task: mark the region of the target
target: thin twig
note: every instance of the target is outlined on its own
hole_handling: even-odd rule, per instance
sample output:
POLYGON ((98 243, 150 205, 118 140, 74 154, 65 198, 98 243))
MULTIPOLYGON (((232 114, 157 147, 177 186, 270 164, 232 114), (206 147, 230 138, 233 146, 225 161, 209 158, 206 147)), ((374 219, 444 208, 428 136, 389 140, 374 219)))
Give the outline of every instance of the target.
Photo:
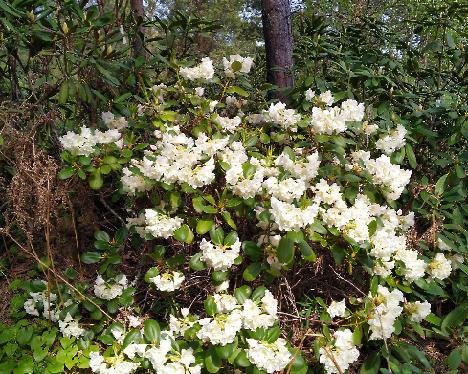
POLYGON ((331 265, 329 265, 329 267, 335 274, 336 275, 342 280, 349 284, 354 288, 360 293, 364 296, 366 296, 366 294, 362 291, 355 285, 350 281, 345 278, 335 271, 331 265))

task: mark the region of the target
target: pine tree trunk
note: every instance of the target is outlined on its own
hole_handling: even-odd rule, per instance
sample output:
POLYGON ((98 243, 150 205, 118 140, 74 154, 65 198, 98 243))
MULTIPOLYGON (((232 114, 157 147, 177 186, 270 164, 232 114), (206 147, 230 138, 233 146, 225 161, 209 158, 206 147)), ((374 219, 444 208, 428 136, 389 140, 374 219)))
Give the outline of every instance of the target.
POLYGON ((146 52, 144 42, 144 31, 141 25, 144 20, 145 15, 144 10, 143 0, 132 0, 130 1, 133 17, 138 26, 133 41, 133 53, 134 57, 142 56, 146 58, 146 52))
POLYGON ((289 0, 262 0, 262 16, 263 30, 265 42, 267 70, 267 81, 277 86, 280 90, 272 95, 274 98, 278 98, 283 101, 287 100, 284 90, 288 88, 292 88, 294 84, 294 80, 292 72, 293 60, 293 39, 291 23, 291 12, 289 0))

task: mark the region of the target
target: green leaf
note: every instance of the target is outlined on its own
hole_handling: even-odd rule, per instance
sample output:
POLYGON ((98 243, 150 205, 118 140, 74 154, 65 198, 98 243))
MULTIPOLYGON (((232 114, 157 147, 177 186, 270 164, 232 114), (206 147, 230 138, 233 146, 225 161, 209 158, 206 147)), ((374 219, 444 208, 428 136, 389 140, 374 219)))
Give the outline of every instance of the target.
POLYGON ((202 235, 208 232, 212 227, 214 223, 212 220, 199 220, 197 223, 196 228, 196 232, 201 235, 202 235))
POLYGON ((145 282, 149 283, 152 281, 149 279, 156 277, 160 272, 158 267, 151 267, 146 273, 144 278, 145 282))
POLYGON ((221 346, 214 346, 215 351, 217 356, 222 359, 228 359, 228 357, 232 355, 233 352, 237 346, 237 341, 235 341, 235 342, 221 346))
POLYGON ((218 284, 224 281, 228 278, 229 274, 229 272, 227 271, 214 271, 211 275, 212 280, 218 284))
POLYGON ((91 264, 99 262, 101 258, 101 254, 97 252, 84 252, 80 257, 81 261, 86 264, 91 264))
POLYGON ((440 196, 441 195, 443 194, 446 180, 449 174, 448 173, 439 178, 435 185, 435 193, 440 196))
POLYGON ((124 339, 122 345, 123 348, 127 347, 129 344, 136 343, 141 343, 142 339, 142 337, 139 329, 132 329, 127 334, 124 339))
POLYGON ((210 296, 208 297, 207 297, 204 303, 205 310, 209 316, 214 316, 217 312, 217 308, 215 300, 213 297, 214 296, 210 296))
POLYGON ((174 238, 179 241, 189 244, 193 241, 194 237, 194 235, 192 231, 188 225, 184 223, 181 227, 174 232, 174 238))
POLYGON ((249 96, 248 92, 241 88, 237 86, 231 86, 225 91, 228 93, 235 93, 243 97, 247 97, 249 96))
POLYGON ((243 241, 242 246, 243 250, 252 261, 259 261, 262 257, 263 252, 261 248, 257 246, 256 242, 250 241, 243 241))
POLYGON ((61 180, 64 180, 69 178, 73 176, 75 172, 74 168, 70 166, 63 168, 58 174, 58 178, 61 180))
POLYGON ((236 243, 238 239, 238 237, 237 232, 233 231, 232 231, 225 237, 224 242, 224 246, 229 247, 230 247, 236 243))
POLYGON ((237 366, 244 367, 249 367, 251 364, 247 357, 246 353, 245 351, 241 351, 236 357, 235 359, 235 363, 237 366))
POLYGON ((212 227, 210 231, 210 236, 211 240, 215 245, 222 246, 224 241, 224 232, 222 228, 220 227, 217 228, 213 227, 212 227))
POLYGON ((31 340, 33 335, 34 329, 31 325, 19 329, 16 336, 16 340, 20 345, 24 345, 28 344, 31 340))
POLYGON ((159 324, 156 320, 150 319, 149 319, 144 322, 144 334, 145 340, 149 343, 153 343, 158 344, 160 340, 160 336, 161 330, 159 324))
POLYGON ((104 231, 100 230, 96 230, 94 234, 94 238, 101 241, 108 242, 111 240, 110 236, 104 231))
POLYGON ((461 351, 460 347, 456 347, 449 355, 447 358, 447 364, 449 368, 453 370, 457 369, 460 365, 462 361, 462 358, 461 351))
POLYGON ((103 179, 100 172, 95 172, 90 176, 89 183, 90 188, 95 189, 95 190, 100 189, 103 185, 103 179))
POLYGON ((294 258, 294 242, 291 238, 286 235, 280 239, 280 241, 277 250, 277 255, 280 262, 283 263, 288 264, 292 262, 294 258))
POLYGON ((251 282, 255 280, 258 276, 262 270, 262 264, 257 262, 258 263, 252 263, 244 270, 243 275, 243 279, 249 282, 251 282))
POLYGON ((249 286, 245 285, 244 284, 243 286, 236 288, 234 292, 234 295, 240 304, 243 304, 245 300, 249 298, 252 292, 251 288, 249 286))
POLYGON ((222 364, 222 360, 218 357, 213 347, 211 347, 205 354, 205 364, 206 370, 210 373, 217 373, 220 369, 222 364))
POLYGON ((191 257, 189 263, 190 268, 195 271, 201 271, 206 269, 206 265, 205 264, 201 259, 202 253, 200 252, 191 257))
POLYGON ((407 143, 405 147, 406 147, 406 156, 411 167, 412 168, 414 169, 417 165, 417 163, 415 155, 412 147, 411 144, 407 143))
POLYGON ((231 213, 225 210, 221 212, 221 214, 226 223, 232 228, 236 230, 237 228, 237 227, 231 215, 231 213))
POLYGON ((361 367, 359 374, 378 374, 380 368, 381 358, 379 353, 377 352, 372 352, 368 357, 364 363, 361 367))
POLYGON ((298 245, 301 251, 303 258, 307 261, 311 262, 315 262, 317 258, 317 256, 313 249, 310 246, 306 241, 301 241, 298 245))
POLYGON ((441 331, 447 334, 453 329, 459 326, 461 326, 466 319, 468 314, 468 304, 460 305, 455 308, 444 318, 441 324, 441 331))

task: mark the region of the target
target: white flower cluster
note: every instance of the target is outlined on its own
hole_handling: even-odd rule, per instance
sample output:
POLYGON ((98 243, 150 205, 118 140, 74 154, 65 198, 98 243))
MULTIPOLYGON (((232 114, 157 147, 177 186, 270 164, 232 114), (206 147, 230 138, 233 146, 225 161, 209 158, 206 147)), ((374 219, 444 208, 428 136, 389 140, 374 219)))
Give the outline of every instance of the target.
POLYGON ((121 138, 122 134, 116 129, 110 129, 104 132, 97 130, 93 130, 84 126, 83 125, 79 134, 74 132, 69 132, 58 139, 64 149, 69 151, 75 155, 80 155, 89 156, 95 151, 95 147, 100 144, 109 144, 118 142, 121 138))
POLYGON ((161 340, 158 347, 154 346, 145 351, 143 357, 147 358, 151 363, 156 373, 165 374, 199 374, 201 371, 201 365, 194 363, 196 361, 191 348, 178 350, 175 350, 173 343, 174 339, 169 331, 163 331, 161 334, 161 340))
POLYGON ((399 165, 392 164, 389 157, 385 155, 381 155, 378 159, 370 159, 365 162, 366 169, 372 176, 373 183, 384 188, 383 192, 388 200, 392 201, 398 199, 406 186, 409 182, 412 174, 411 170, 401 169, 399 165))
POLYGON ((215 120, 223 129, 223 130, 228 132, 230 133, 234 133, 234 132, 241 123, 241 119, 238 115, 232 118, 227 117, 223 117, 218 115, 215 120))
MULTIPOLYGON (((143 160, 138 161, 134 159, 133 163, 140 171, 142 175, 149 179, 157 182, 161 181, 170 184, 177 183, 181 184, 186 183, 195 188, 203 187, 213 182, 215 177, 214 172, 215 165, 213 157, 217 152, 225 147, 228 142, 228 138, 212 139, 208 138, 204 133, 201 133, 196 140, 180 132, 179 127, 174 127, 169 131, 162 134, 162 139, 152 146, 150 151, 146 151, 146 155, 143 160)), ((133 181, 121 180, 124 186, 124 190, 133 191, 136 187, 125 187, 125 185, 133 181)))
POLYGON ((128 126, 128 124, 127 120, 123 117, 116 117, 113 113, 109 112, 103 112, 101 116, 102 119, 105 125, 110 129, 122 130, 123 129, 128 126))
POLYGON ((186 79, 191 81, 199 79, 203 79, 208 81, 212 79, 214 75, 213 61, 208 57, 202 58, 202 59, 200 64, 192 68, 180 68, 179 72, 182 77, 186 79))
POLYGON ((433 259, 428 265, 428 271, 432 279, 438 279, 442 280, 450 276, 452 269, 452 264, 450 260, 446 258, 443 253, 437 253, 433 259))
POLYGON ((243 57, 237 54, 238 55, 230 55, 229 59, 223 57, 224 71, 226 75, 233 78, 236 72, 245 73, 245 74, 249 73, 253 64, 253 59, 250 57, 243 57), (240 68, 235 70, 233 68, 233 63, 237 63, 240 64, 240 68))
POLYGON ((159 291, 170 292, 174 291, 180 288, 182 284, 186 277, 181 273, 177 271, 168 272, 158 275, 154 277, 150 278, 150 282, 154 284, 159 291))
POLYGON ((345 303, 345 299, 343 299, 343 300, 339 302, 333 301, 331 303, 327 309, 328 314, 329 314, 332 319, 336 317, 345 317, 346 306, 345 303))
POLYGON ((139 363, 136 363, 124 361, 116 361, 108 364, 105 360, 103 356, 98 352, 90 352, 89 357, 89 365, 93 373, 102 374, 128 374, 132 373, 139 367, 139 363))
POLYGON ((224 271, 229 269, 234 263, 235 259, 239 256, 240 252, 241 243, 238 238, 232 246, 215 245, 209 241, 203 238, 200 244, 201 254, 202 254, 200 259, 206 263, 210 267, 217 271, 220 270, 224 271))
POLYGON ((378 288, 376 297, 373 298, 375 305, 375 307, 372 312, 372 316, 368 321, 369 327, 372 333, 371 332, 370 340, 382 339, 385 340, 390 338, 395 329, 394 324, 395 320, 399 317, 403 310, 401 304, 403 300, 403 296, 402 292, 396 289, 389 291, 386 287, 379 285, 378 288))
POLYGON ((271 209, 270 211, 274 222, 277 224, 280 231, 296 231, 301 229, 312 223, 317 215, 319 210, 318 205, 314 204, 303 209, 299 208, 292 204, 283 202, 273 197, 271 199, 271 209))
POLYGON ((144 214, 143 214, 136 218, 127 218, 127 226, 134 227, 136 232, 142 237, 144 238, 146 234, 149 234, 156 238, 160 237, 167 238, 173 235, 175 230, 181 227, 183 220, 179 217, 174 217, 172 218, 153 209, 145 209, 144 214))
POLYGON ((301 118, 300 114, 297 114, 294 109, 286 109, 286 104, 279 102, 275 104, 271 104, 268 110, 263 112, 263 115, 266 121, 274 123, 280 126, 287 131, 289 129, 294 132, 297 131, 297 124, 301 118))
POLYGON ((268 373, 273 373, 281 371, 288 365, 292 358, 292 356, 287 347, 285 339, 278 338, 275 342, 271 343, 260 341, 253 339, 246 339, 249 347, 246 351, 247 356, 251 363, 257 366, 260 370, 264 370, 268 373))
POLYGON ((341 107, 336 106, 323 109, 319 107, 314 107, 312 110, 312 115, 310 125, 315 133, 331 135, 334 133, 341 133, 347 130, 346 122, 354 121, 359 122, 364 118, 365 113, 365 109, 363 104, 351 99, 348 99, 341 104, 341 107))
POLYGON ((431 313, 431 305, 430 303, 426 301, 422 302, 421 301, 418 301, 414 302, 405 304, 405 309, 409 314, 410 312, 410 317, 411 321, 419 323, 431 313))
POLYGON ((359 356, 359 351, 353 343, 352 330, 347 329, 334 332, 334 336, 335 340, 333 345, 328 345, 320 348, 320 361, 325 367, 327 374, 338 373, 345 373, 351 363, 355 362, 359 356))
POLYGON ((376 148, 383 151, 386 155, 390 155, 397 150, 401 148, 405 145, 406 141, 405 137, 407 133, 407 131, 405 127, 399 124, 395 130, 380 138, 376 143, 376 148))
POLYGON ((128 281, 125 275, 121 274, 121 275, 107 281, 104 280, 101 275, 97 276, 94 286, 94 292, 96 296, 102 299, 107 300, 111 300, 116 298, 122 295, 124 290, 128 287, 128 281))
POLYGON ((204 341, 214 344, 226 345, 233 342, 237 334, 242 328, 254 331, 259 327, 266 328, 273 326, 277 319, 277 301, 273 296, 270 291, 266 290, 264 295, 259 302, 247 298, 242 305, 238 304, 235 298, 230 295, 214 295, 218 313, 212 317, 199 320, 198 323, 202 328, 197 332, 197 337, 204 341))
POLYGON ((80 337, 85 331, 84 329, 80 327, 78 321, 74 320, 70 314, 71 313, 67 313, 66 317, 62 320, 58 322, 60 331, 64 337, 80 337))

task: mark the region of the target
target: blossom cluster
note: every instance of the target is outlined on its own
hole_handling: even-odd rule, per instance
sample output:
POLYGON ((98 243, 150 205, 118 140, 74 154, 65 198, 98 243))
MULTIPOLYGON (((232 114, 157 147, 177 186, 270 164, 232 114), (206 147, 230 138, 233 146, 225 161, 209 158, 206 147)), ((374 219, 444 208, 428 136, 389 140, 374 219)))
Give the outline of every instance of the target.
MULTIPOLYGON (((395 321, 405 315, 411 323, 420 323, 430 314, 431 304, 425 301, 408 301, 400 290, 383 286, 397 280, 407 286, 446 279, 461 260, 441 252, 425 256, 407 244, 407 234, 414 224, 414 213, 396 209, 397 201, 406 191, 413 173, 399 165, 394 153, 406 145, 407 129, 401 124, 387 131, 366 118, 366 106, 353 99, 337 100, 329 90, 319 94, 309 89, 304 94, 306 111, 289 108, 283 101, 251 106, 242 88, 228 85, 250 71, 254 60, 235 54, 221 60, 225 80, 220 96, 208 97, 213 90, 194 85, 204 81, 217 86, 213 61, 206 56, 197 66, 179 68, 175 86, 155 85, 150 91, 156 99, 150 104, 141 104, 133 117, 143 122, 156 113, 155 128, 144 134, 145 142, 122 169, 119 191, 129 196, 131 202, 151 196, 151 206, 134 205, 143 208, 127 219, 127 227, 144 239, 174 243, 176 239, 193 245, 195 255, 211 273, 216 292, 206 301, 207 317, 191 314, 187 307, 172 313, 158 343, 131 343, 115 356, 93 352, 90 357, 90 366, 94 373, 132 373, 146 358, 157 373, 200 373, 204 366, 196 356, 196 344, 202 347, 236 345, 258 369, 271 373, 283 370, 293 359, 289 344, 283 337, 270 341, 252 335, 278 326, 278 302, 270 291, 265 290, 261 297, 239 299, 228 292, 229 280, 215 281, 216 277, 226 276, 247 257, 255 258, 259 269, 273 276, 290 267, 280 254, 284 248, 282 238, 294 235, 292 255, 307 250, 308 242, 333 243, 354 248, 345 255, 366 257, 366 270, 380 280, 380 285, 366 297, 347 304, 347 298, 322 305, 332 320, 331 327, 339 326, 360 305, 365 305, 364 324, 369 330, 369 340, 387 340, 395 333, 395 321), (200 218, 215 228, 226 224, 240 233, 227 242, 202 237, 209 229, 199 231, 200 218), (181 230, 196 229, 200 237, 192 235, 190 240, 179 239, 181 230), (245 240, 257 245, 259 251, 252 255, 243 246, 245 240), (189 336, 193 345, 178 344, 189 336), (161 115, 170 108, 170 121, 161 115), (196 205, 196 199, 203 199, 203 204, 196 205), (300 252, 296 244, 302 244, 300 252)), ((132 129, 131 121, 106 111, 101 117, 108 130, 104 132, 83 127, 79 133, 68 133, 60 139, 62 146, 74 156, 90 156, 106 144, 115 144, 110 152, 118 152, 140 129, 132 129)), ((338 327, 321 343, 319 359, 327 373, 344 373, 361 356, 351 330, 338 327)), ((31 293, 31 297, 24 305, 26 311, 34 316, 53 314, 64 336, 81 336, 85 330, 68 314, 61 320, 51 311, 56 301, 56 294, 49 294, 46 308, 44 293, 31 293)), ((161 292, 177 292, 190 275, 176 266, 169 265, 146 280, 161 292)), ((107 301, 120 297, 128 286, 127 278, 123 275, 105 280, 99 275, 94 286, 94 296, 107 301)), ((124 332, 116 330, 111 332, 118 343, 123 344, 124 332)), ((141 328, 141 321, 137 320, 132 327, 141 328)))

